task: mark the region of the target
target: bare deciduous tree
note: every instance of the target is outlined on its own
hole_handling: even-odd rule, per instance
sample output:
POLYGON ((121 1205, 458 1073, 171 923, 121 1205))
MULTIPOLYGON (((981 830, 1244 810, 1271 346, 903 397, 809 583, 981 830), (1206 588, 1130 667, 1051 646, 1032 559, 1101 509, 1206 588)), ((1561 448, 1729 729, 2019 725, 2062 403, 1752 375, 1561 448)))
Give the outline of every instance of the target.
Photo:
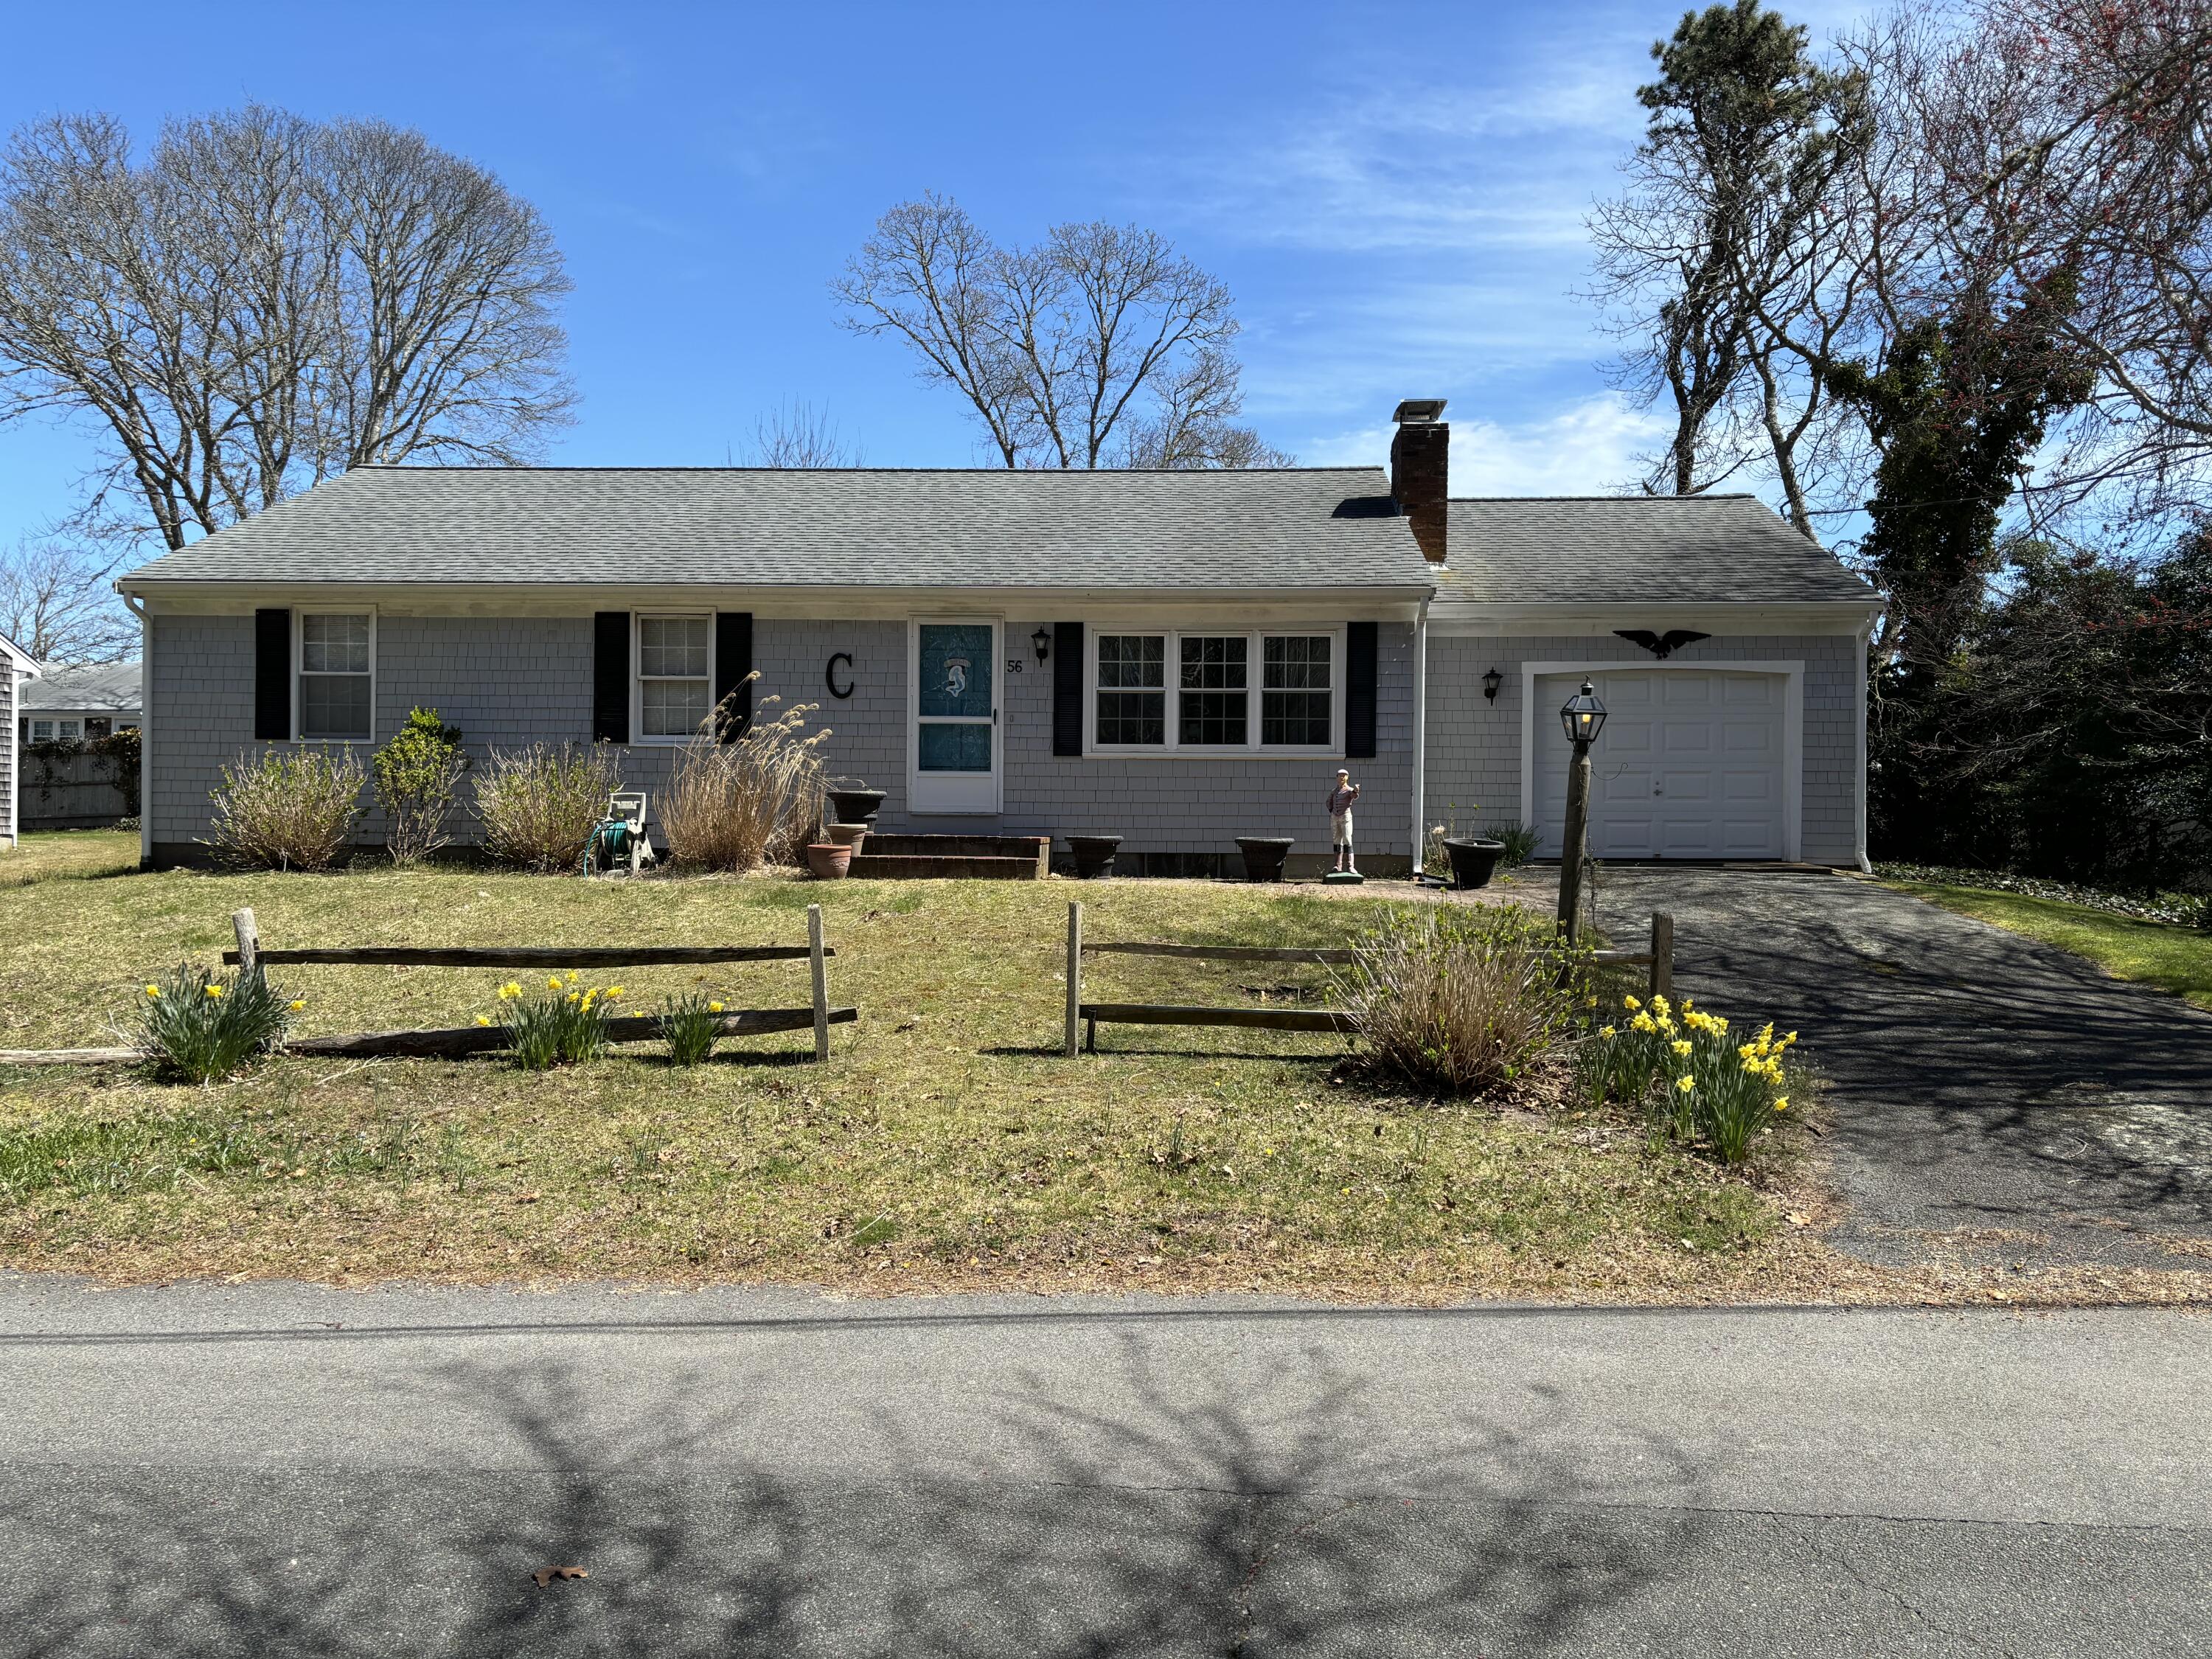
POLYGON ((750 460, 753 465, 782 469, 826 469, 858 467, 864 463, 859 446, 847 441, 827 410, 801 398, 780 406, 756 420, 750 460))
POLYGON ((1036 246, 1001 248, 953 200, 932 194, 890 209, 834 287, 854 331, 902 337, 921 355, 924 378, 950 386, 967 399, 1004 465, 1092 468, 1112 465, 1226 466, 1288 463, 1233 420, 1242 409, 1239 367, 1230 349, 1239 330, 1228 290, 1152 231, 1099 222, 1058 225, 1036 246))
POLYGON ((100 428, 106 459, 82 522, 90 530, 133 538, 152 533, 173 549, 349 466, 411 459, 508 465, 531 456, 574 402, 561 368, 566 344, 553 309, 569 285, 549 232, 535 211, 478 167, 432 147, 421 135, 373 121, 308 122, 279 110, 256 107, 168 125, 142 163, 119 123, 106 116, 56 116, 19 129, 0 161, 0 418, 42 410, 88 417, 100 428))
POLYGON ((110 582, 117 562, 58 539, 25 538, 12 552, 0 556, 0 631, 40 661, 102 662, 125 659, 139 647, 139 626, 115 595, 110 582))

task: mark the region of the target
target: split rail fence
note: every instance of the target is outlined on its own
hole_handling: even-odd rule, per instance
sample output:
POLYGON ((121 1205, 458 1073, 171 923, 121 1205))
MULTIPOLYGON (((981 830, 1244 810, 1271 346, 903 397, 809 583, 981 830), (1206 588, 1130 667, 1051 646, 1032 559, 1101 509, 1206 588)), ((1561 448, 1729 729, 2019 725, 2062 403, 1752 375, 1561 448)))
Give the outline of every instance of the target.
MULTIPOLYGON (((424 947, 384 945, 272 948, 261 942, 252 910, 241 908, 232 916, 236 944, 221 959, 244 970, 281 965, 334 965, 593 970, 617 967, 807 960, 810 963, 812 996, 810 1006, 726 1011, 715 1018, 719 1036, 742 1036, 812 1029, 816 1061, 829 1059, 830 1026, 857 1021, 857 1007, 830 1006, 826 961, 837 953, 824 939, 819 905, 808 907, 809 942, 803 945, 522 947, 424 947)), ((321 1056, 456 1058, 508 1047, 503 1026, 472 1026, 386 1030, 289 1039, 283 1046, 288 1054, 321 1056)), ((125 1063, 147 1057, 136 1047, 37 1050, 0 1050, 0 1064, 125 1063)), ((605 1023, 610 1042, 647 1041, 660 1035, 658 1015, 611 1016, 605 1023)))

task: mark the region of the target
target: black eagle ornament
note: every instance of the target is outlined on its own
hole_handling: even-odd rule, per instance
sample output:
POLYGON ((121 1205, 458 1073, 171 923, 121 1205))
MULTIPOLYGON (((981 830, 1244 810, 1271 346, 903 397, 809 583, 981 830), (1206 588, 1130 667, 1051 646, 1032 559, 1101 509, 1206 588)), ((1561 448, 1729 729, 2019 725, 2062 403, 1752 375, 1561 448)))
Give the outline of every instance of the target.
POLYGON ((1616 635, 1650 651, 1656 659, 1665 659, 1676 648, 1711 637, 1708 634, 1687 629, 1670 629, 1662 635, 1646 629, 1616 629, 1616 635))

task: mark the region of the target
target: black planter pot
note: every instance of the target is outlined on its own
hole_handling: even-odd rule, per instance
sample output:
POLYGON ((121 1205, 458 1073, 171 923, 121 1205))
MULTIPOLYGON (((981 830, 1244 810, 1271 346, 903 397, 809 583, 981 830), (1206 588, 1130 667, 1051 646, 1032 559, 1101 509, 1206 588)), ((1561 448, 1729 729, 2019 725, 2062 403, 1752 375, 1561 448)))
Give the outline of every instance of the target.
POLYGON ((1113 876, 1116 851, 1123 838, 1120 836, 1071 836, 1065 837, 1074 856, 1076 877, 1082 879, 1097 879, 1113 876))
POLYGON ((1283 880, 1285 864, 1294 841, 1290 837, 1240 837, 1236 840, 1243 856, 1247 881, 1256 883, 1279 883, 1283 880))
POLYGON ((842 788, 832 787, 825 792, 840 823, 849 824, 870 824, 887 798, 887 792, 863 787, 842 788))
POLYGON ((1504 848, 1503 842, 1477 838, 1447 838, 1443 842, 1452 869, 1452 888, 1462 890, 1482 888, 1490 881, 1504 848))

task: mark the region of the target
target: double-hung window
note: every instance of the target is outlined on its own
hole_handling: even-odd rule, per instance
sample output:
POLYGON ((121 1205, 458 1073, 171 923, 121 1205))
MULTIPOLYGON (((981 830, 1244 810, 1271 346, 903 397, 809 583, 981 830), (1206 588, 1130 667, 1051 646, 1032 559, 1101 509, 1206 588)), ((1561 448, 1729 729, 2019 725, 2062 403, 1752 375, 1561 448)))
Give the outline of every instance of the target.
POLYGON ((302 739, 367 740, 372 737, 374 617, 368 612, 301 612, 299 617, 298 733, 302 739))
POLYGON ((1339 741, 1341 638, 1334 632, 1100 631, 1091 635, 1091 748, 1096 752, 1182 751, 1209 753, 1331 753, 1339 741))
POLYGON ((701 728, 712 713, 711 619, 706 616, 646 617, 638 617, 639 732, 642 737, 689 738, 701 728))

